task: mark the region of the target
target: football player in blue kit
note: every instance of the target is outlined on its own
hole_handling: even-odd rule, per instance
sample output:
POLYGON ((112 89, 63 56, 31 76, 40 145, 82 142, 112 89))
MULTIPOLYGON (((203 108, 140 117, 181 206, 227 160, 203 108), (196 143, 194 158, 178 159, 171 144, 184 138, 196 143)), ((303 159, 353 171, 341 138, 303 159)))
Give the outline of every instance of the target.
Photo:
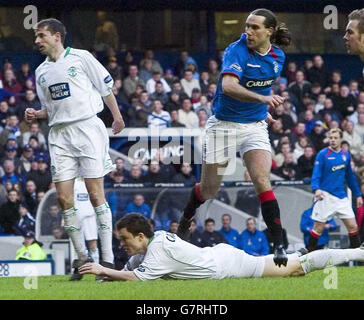
POLYGON ((316 249, 318 240, 324 229, 326 222, 337 215, 343 221, 348 231, 351 248, 356 248, 360 246, 360 238, 356 221, 351 202, 347 196, 345 188, 347 183, 356 199, 357 208, 363 205, 362 195, 355 176, 351 168, 351 154, 341 148, 343 134, 340 128, 329 130, 329 147, 322 149, 316 156, 311 183, 314 192, 315 202, 312 212, 312 218, 315 222, 308 241, 307 247, 308 251, 312 251, 316 249))
POLYGON ((268 116, 268 108, 274 108, 282 104, 284 100, 280 95, 270 95, 272 85, 281 72, 285 61, 285 54, 277 45, 290 45, 291 37, 284 23, 278 24, 275 15, 267 9, 257 9, 250 13, 246 21, 245 30, 240 39, 228 46, 224 53, 221 73, 213 103, 214 115, 209 118, 206 125, 206 133, 204 143, 201 183, 196 185, 193 189, 188 203, 180 220, 178 235, 183 239, 188 239, 190 223, 198 207, 208 199, 214 198, 217 193, 230 159, 235 159, 237 150, 241 153, 261 204, 263 218, 274 239, 274 262, 279 266, 287 264, 287 255, 283 246, 279 204, 276 199, 270 183, 270 173, 272 162, 271 151, 266 120, 268 116))

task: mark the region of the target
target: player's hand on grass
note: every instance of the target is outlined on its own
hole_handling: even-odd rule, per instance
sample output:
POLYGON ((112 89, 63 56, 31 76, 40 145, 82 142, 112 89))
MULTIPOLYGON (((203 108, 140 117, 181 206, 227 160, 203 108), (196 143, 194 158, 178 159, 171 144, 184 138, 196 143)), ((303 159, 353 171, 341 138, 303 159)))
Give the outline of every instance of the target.
POLYGON ((125 123, 124 123, 123 119, 117 119, 119 120, 115 120, 112 124, 112 130, 113 134, 117 134, 122 131, 125 127, 125 123))
POLYGON ((275 108, 284 103, 284 98, 278 95, 273 95, 271 96, 265 96, 264 101, 263 103, 268 105, 268 108, 272 107, 275 108))
POLYGON ((95 263, 87 263, 85 264, 79 268, 78 269, 81 274, 88 274, 103 275, 104 273, 104 267, 99 264, 95 263))
POLYGON ((363 206, 363 199, 360 195, 358 198, 357 196, 356 203, 358 209, 360 207, 363 206))
POLYGON ((323 200, 324 196, 322 190, 318 189, 315 191, 315 196, 314 194, 315 201, 319 201, 323 200))
POLYGON ((36 114, 36 110, 33 108, 26 108, 25 113, 25 120, 27 123, 31 123, 33 121, 37 119, 36 114))

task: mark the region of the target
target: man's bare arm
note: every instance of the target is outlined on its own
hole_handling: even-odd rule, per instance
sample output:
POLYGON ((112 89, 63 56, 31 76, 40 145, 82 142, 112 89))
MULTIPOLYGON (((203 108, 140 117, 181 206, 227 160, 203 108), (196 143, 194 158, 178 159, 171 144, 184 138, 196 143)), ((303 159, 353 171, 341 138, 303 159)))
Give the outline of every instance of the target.
POLYGON ((111 112, 114 120, 112 125, 113 133, 116 134, 120 132, 124 129, 125 125, 121 114, 115 97, 113 93, 112 93, 107 96, 103 97, 103 99, 105 103, 111 112))
POLYGON ((266 104, 270 107, 274 108, 278 106, 284 102, 284 99, 278 95, 268 96, 261 95, 254 92, 245 88, 239 84, 239 79, 235 76, 228 74, 224 74, 222 81, 222 89, 225 94, 235 99, 247 102, 255 102, 259 103, 266 104))
POLYGON ((37 119, 45 119, 48 117, 46 109, 36 110, 32 108, 27 108, 25 111, 25 121, 29 123, 37 119))
POLYGON ((79 272, 82 274, 92 274, 104 276, 109 278, 113 280, 122 281, 134 280, 135 281, 140 279, 135 276, 135 275, 133 271, 126 271, 122 270, 120 271, 104 267, 96 263, 88 263, 79 268, 79 272))

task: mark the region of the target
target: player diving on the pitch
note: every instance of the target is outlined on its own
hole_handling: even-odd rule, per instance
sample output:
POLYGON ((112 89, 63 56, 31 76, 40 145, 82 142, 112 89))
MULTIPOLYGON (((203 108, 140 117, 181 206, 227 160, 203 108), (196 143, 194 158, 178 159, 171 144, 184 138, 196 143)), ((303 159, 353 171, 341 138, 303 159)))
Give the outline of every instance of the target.
POLYGON ((228 244, 220 244, 214 247, 200 248, 180 239, 177 235, 162 231, 153 232, 146 218, 138 214, 129 214, 119 220, 116 224, 116 229, 125 249, 130 256, 142 257, 138 263, 133 263, 123 270, 119 271, 107 268, 95 263, 87 263, 78 270, 82 274, 94 274, 104 276, 111 280, 154 280, 159 278, 170 279, 199 279, 208 278, 212 279, 235 278, 270 277, 301 276, 313 271, 318 270, 352 261, 364 262, 364 243, 360 248, 350 249, 329 249, 315 251, 302 256, 296 253, 288 255, 288 261, 287 266, 279 267, 275 265, 272 255, 258 257, 252 256, 228 244))

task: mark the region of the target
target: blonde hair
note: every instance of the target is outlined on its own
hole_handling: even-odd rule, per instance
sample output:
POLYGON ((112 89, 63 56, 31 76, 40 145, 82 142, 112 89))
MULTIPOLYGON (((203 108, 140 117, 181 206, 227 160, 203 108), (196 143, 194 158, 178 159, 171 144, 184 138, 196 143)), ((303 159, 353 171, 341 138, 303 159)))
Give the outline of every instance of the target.
POLYGON ((339 128, 334 128, 329 131, 329 135, 333 134, 334 133, 339 133, 341 139, 342 137, 343 139, 343 133, 341 129, 339 128))

